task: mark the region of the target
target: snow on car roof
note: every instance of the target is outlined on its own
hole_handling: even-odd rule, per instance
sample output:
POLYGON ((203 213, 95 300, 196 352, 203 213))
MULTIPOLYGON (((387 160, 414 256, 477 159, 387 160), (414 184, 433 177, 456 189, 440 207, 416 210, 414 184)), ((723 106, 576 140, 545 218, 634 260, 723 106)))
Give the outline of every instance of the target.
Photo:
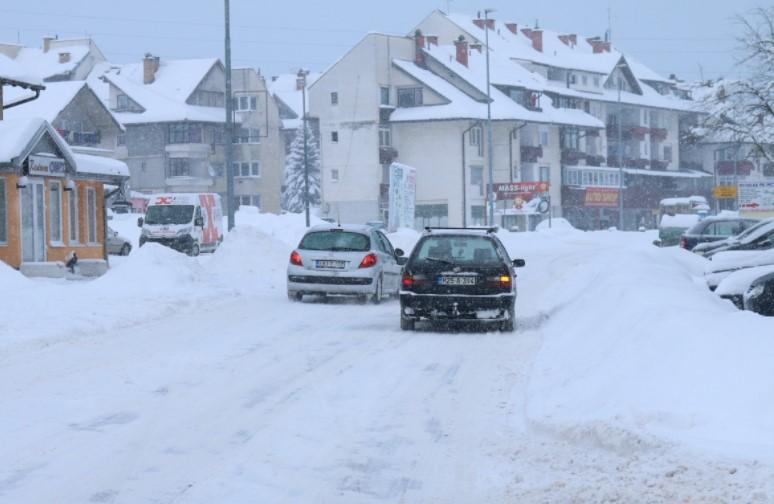
POLYGON ((743 295, 754 281, 766 275, 774 274, 774 265, 747 268, 737 271, 724 278, 716 288, 715 293, 720 296, 743 295))
POLYGON ((774 249, 768 249, 766 250, 723 251, 714 255, 711 260, 705 265, 705 274, 761 266, 774 265, 774 249))

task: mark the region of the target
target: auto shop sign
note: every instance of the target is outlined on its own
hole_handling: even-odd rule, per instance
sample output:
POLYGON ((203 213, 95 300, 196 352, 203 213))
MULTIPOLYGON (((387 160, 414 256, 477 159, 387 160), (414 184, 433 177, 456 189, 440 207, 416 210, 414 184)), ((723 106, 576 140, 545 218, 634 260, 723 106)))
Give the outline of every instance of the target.
POLYGON ((739 182, 738 201, 740 210, 757 211, 770 211, 774 210, 774 182, 739 182))
POLYGON ((496 200, 514 200, 518 198, 529 200, 536 194, 548 192, 550 187, 549 182, 541 181, 539 182, 527 182, 497 183, 495 185, 496 200))
POLYGON ((592 188, 586 188, 585 193, 585 207, 614 207, 618 206, 619 190, 612 188, 603 188, 596 187, 592 188))

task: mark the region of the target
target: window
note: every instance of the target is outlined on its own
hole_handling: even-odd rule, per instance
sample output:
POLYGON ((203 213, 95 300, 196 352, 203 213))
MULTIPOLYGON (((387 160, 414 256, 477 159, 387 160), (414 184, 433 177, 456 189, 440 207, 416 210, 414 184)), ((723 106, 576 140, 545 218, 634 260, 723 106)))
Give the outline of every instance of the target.
POLYGON ((238 144, 255 144, 260 143, 260 132, 259 128, 244 128, 240 127, 237 132, 233 140, 233 143, 238 144))
POLYGON ((258 161, 246 161, 244 162, 236 162, 233 164, 234 170, 234 176, 239 177, 260 177, 260 165, 258 161))
POLYGON ((240 206, 252 206, 260 209, 260 195, 242 195, 238 197, 238 201, 240 206))
POLYGON ((336 92, 331 92, 330 95, 331 105, 338 105, 339 100, 338 97, 338 93, 336 92))
POLYGON ((233 97, 232 101, 232 105, 235 111, 255 111, 257 108, 257 96, 253 95, 242 95, 233 97))
POLYGON ((391 146, 392 142, 391 141, 391 130, 389 126, 381 125, 379 128, 379 135, 380 147, 391 146))
POLYGON ((380 87, 380 104, 383 105, 389 105, 390 103, 390 88, 387 86, 384 86, 380 87))
POLYGON ((117 146, 125 146, 126 144, 126 133, 119 133, 117 136, 116 142, 117 146))
POLYGON ((588 77, 586 75, 582 75, 582 84, 583 86, 587 86, 588 84, 588 77))
POLYGON ((549 145, 549 135, 547 130, 545 129, 541 129, 539 133, 540 141, 540 145, 545 147, 549 145))
POLYGON ((187 123, 173 123, 168 125, 168 144, 175 144, 202 143, 202 129, 200 125, 187 123))
POLYGON ((336 182, 339 181, 339 170, 337 169, 331 169, 330 173, 331 175, 331 180, 332 182, 336 182))
POLYGON ((6 182, 5 178, 0 178, 0 243, 7 243, 7 211, 6 182))
POLYGON ((664 146, 663 155, 663 160, 668 162, 672 162, 673 160, 673 151, 671 146, 664 146))
POLYGON ((49 212, 49 236, 52 243, 62 243, 62 207, 61 184, 59 181, 49 181, 49 200, 48 204, 49 212))
POLYGON ((480 226, 484 225, 485 221, 485 206, 481 205, 472 205, 471 208, 471 225, 476 226, 480 226))
POLYGON ((79 241, 79 213, 78 208, 77 187, 68 193, 68 204, 69 208, 68 212, 69 224, 69 244, 77 244, 79 241))
POLYGON ((774 163, 766 163, 763 167, 763 175, 766 177, 774 177, 774 163))
POLYGON ((521 174, 520 181, 525 182, 535 181, 534 168, 532 165, 528 165, 524 164, 521 168, 521 174))
POLYGON ((565 149, 578 150, 579 148, 579 136, 577 128, 565 128, 563 131, 563 143, 562 147, 565 149))
POLYGON ((302 239, 298 248, 302 250, 327 251, 344 250, 365 252, 370 250, 371 244, 370 238, 366 235, 355 232, 335 230, 331 231, 316 231, 307 233, 302 239))
POLYGON ((470 131, 469 138, 469 142, 471 146, 477 147, 477 155, 482 158, 483 154, 483 131, 481 127, 475 127, 470 131))
POLYGON ((247 96, 242 96, 240 97, 239 98, 239 106, 238 110, 249 110, 249 100, 247 96))
POLYGON ((401 107, 408 107, 421 106, 423 103, 423 89, 420 87, 416 87, 412 88, 401 88, 397 90, 398 106, 401 107))
POLYGON ((539 180, 542 182, 549 182, 550 180, 550 167, 546 166, 542 166, 540 167, 540 171, 539 180))
POLYGON ((225 94, 221 92, 200 90, 195 93, 192 99, 192 104, 196 105, 214 107, 223 107, 225 102, 225 94))
POLYGON ((191 163, 189 158, 170 158, 168 166, 168 177, 191 177, 191 163))
POLYGON ((116 106, 115 110, 118 112, 140 112, 142 109, 125 94, 122 93, 117 95, 116 100, 116 106))
POLYGON ((96 191, 92 188, 87 188, 87 216, 88 220, 87 224, 88 238, 88 242, 94 245, 97 241, 97 225, 96 202, 96 191))
POLYGON ((424 204, 415 206, 415 228, 422 229, 429 226, 440 227, 448 225, 448 204, 424 204))
POLYGON ((470 185, 474 187, 478 186, 478 191, 479 195, 484 196, 483 166, 470 166, 470 185))
POLYGON ((594 76, 593 79, 594 87, 599 87, 600 85, 600 79, 598 76, 594 76))
POLYGON ((332 131, 331 134, 331 142, 336 143, 338 143, 339 139, 338 132, 336 131, 332 131))

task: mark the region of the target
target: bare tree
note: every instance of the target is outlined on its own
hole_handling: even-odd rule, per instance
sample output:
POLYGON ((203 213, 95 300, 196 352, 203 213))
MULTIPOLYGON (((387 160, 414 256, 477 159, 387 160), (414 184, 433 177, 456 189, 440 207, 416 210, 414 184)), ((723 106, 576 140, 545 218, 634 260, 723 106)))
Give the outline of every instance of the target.
POLYGON ((700 98, 702 107, 709 114, 703 123, 703 130, 715 137, 727 141, 750 143, 754 145, 758 153, 774 163, 774 7, 761 7, 747 15, 736 18, 742 28, 742 34, 739 38, 743 55, 739 63, 743 70, 744 77, 736 80, 722 80, 704 84, 704 96, 700 98))

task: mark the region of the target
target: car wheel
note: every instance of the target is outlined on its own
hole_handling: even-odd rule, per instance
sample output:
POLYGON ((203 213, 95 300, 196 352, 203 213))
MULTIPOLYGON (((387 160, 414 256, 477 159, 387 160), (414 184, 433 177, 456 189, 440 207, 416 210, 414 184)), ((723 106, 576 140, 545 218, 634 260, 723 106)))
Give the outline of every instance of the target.
POLYGON ((131 249, 131 245, 127 243, 125 243, 122 247, 120 251, 120 255, 124 256, 128 256, 130 253, 131 249))
POLYGON ((508 310, 508 319, 501 322, 500 329, 503 332, 513 332, 515 323, 515 309, 513 305, 511 305, 508 310))
POLYGON ((288 299, 292 302, 298 302, 302 301, 303 297, 303 293, 300 292, 288 291, 288 299))
POLYGON ((200 249, 198 244, 194 243, 191 247, 189 251, 189 255, 193 257, 199 256, 200 252, 200 249))
POLYGON ((406 331, 414 331, 415 327, 415 320, 401 317, 400 322, 400 326, 401 330, 406 331))
POLYGON ((377 278, 376 286, 374 293, 371 297, 371 302, 374 304, 380 304, 383 298, 383 280, 382 276, 377 278))

